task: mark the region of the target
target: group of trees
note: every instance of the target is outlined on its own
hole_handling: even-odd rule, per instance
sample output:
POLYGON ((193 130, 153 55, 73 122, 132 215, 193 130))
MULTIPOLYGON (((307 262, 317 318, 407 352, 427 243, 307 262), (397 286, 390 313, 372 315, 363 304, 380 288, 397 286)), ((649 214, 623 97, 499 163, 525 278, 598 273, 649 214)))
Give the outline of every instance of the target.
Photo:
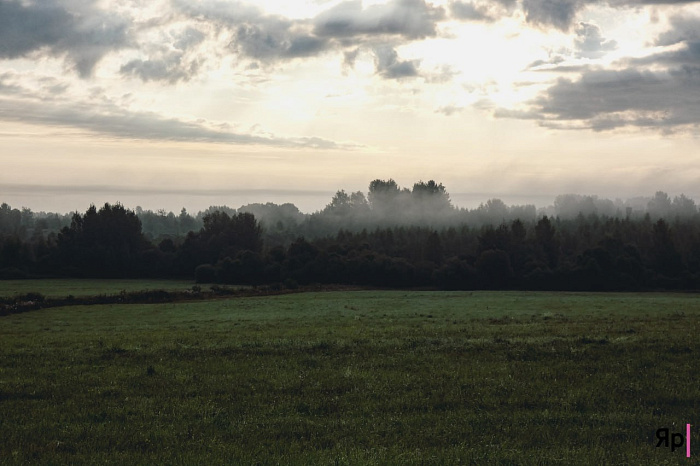
POLYGON ((549 216, 531 206, 509 207, 495 199, 472 210, 454 208, 444 185, 432 181, 415 183, 412 189, 401 188, 392 180, 374 180, 367 194, 338 191, 326 208, 312 215, 302 214, 294 205, 252 204, 236 210, 224 207, 212 208, 193 217, 183 209, 179 215, 128 209, 118 205, 91 206, 84 214, 75 213, 68 219, 56 214, 34 214, 27 209, 17 210, 3 204, 0 208, 0 278, 40 276, 196 278, 200 282, 255 284, 274 283, 296 284, 335 283, 390 287, 435 287, 449 289, 550 289, 583 290, 693 289, 700 287, 700 216, 692 199, 682 196, 672 199, 660 192, 647 202, 646 211, 590 196, 559 196, 552 207, 562 215, 549 216))
POLYGON ((341 231, 330 237, 309 241, 299 239, 289 247, 286 255, 279 249, 276 256, 280 278, 291 278, 299 283, 342 283, 394 287, 436 287, 446 289, 519 289, 598 290, 693 289, 700 285, 700 222, 676 222, 671 226, 663 220, 631 220, 581 216, 570 220, 544 218, 531 222, 514 221, 494 226, 448 228, 437 230, 426 227, 394 227, 356 233, 341 231))

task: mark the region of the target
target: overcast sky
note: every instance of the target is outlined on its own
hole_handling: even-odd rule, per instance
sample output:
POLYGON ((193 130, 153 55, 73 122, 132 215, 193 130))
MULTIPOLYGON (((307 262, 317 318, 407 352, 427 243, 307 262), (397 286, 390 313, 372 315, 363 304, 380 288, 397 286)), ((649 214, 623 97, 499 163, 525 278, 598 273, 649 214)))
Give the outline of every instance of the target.
POLYGON ((336 189, 366 191, 370 180, 394 178, 402 187, 430 178, 443 183, 458 204, 498 197, 510 203, 554 198, 556 194, 573 193, 625 198, 662 191, 700 198, 700 2, 672 0, 594 0, 354 1, 102 0, 0 0, 0 201, 37 210, 84 211, 89 204, 120 201, 129 207, 199 210, 213 204, 235 206, 254 201, 294 202, 307 212, 322 208, 336 189))

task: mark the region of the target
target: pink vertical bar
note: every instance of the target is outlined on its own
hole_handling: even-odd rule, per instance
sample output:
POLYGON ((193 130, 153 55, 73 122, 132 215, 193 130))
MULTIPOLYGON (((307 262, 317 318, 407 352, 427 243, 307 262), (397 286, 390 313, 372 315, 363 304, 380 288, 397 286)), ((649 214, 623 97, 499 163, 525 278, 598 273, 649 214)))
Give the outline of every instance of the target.
POLYGON ((687 424, 686 435, 686 447, 687 455, 688 459, 691 455, 690 452, 690 424, 687 424))

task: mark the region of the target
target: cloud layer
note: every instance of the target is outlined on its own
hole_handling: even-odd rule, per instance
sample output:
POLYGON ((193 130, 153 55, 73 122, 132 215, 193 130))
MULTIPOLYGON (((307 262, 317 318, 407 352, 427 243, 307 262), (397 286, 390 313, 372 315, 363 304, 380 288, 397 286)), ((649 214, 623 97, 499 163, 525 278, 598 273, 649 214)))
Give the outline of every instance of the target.
MULTIPOLYGON (((579 79, 560 77, 554 84, 528 103, 528 109, 516 111, 501 108, 495 112, 497 116, 540 120, 543 125, 557 128, 607 130, 623 127, 654 128, 667 132, 685 128, 697 129, 700 124, 700 40, 697 33, 700 29, 700 18, 675 17, 670 20, 671 29, 660 35, 656 42, 658 46, 673 46, 673 48, 643 57, 622 59, 614 64, 612 70, 598 67, 583 67, 579 79)), ((582 33, 577 41, 579 56, 596 56, 607 48, 614 48, 614 42, 602 40, 599 30, 582 24, 582 33)))
POLYGON ((350 150, 359 147, 353 144, 344 144, 317 137, 281 137, 267 134, 263 135, 232 130, 226 123, 209 123, 201 121, 186 121, 175 118, 169 118, 154 112, 130 110, 120 105, 106 95, 94 96, 92 100, 88 101, 61 95, 65 89, 56 89, 52 80, 46 80, 44 87, 28 89, 17 82, 18 75, 5 73, 0 76, 0 121, 14 122, 48 126, 78 129, 105 137, 162 141, 198 142, 232 144, 257 145, 277 147, 350 150))
MULTIPOLYGON (((457 83, 460 73, 451 71, 438 76, 422 68, 433 57, 410 47, 436 39, 450 40, 449 27, 474 23, 492 26, 506 18, 520 21, 523 28, 531 28, 544 35, 550 32, 569 36, 568 46, 532 63, 524 72, 545 71, 552 77, 536 97, 509 107, 501 105, 495 116, 536 120, 548 127, 605 130, 624 127, 655 128, 666 131, 700 125, 700 19, 681 10, 698 2, 685 0, 453 0, 440 7, 426 0, 391 0, 370 6, 359 0, 347 0, 305 18, 291 18, 267 12, 253 3, 218 0, 163 0, 150 10, 140 1, 125 3, 67 0, 0 0, 0 62, 56 60, 67 73, 54 90, 70 85, 71 76, 87 81, 95 80, 99 70, 117 75, 111 78, 167 86, 183 85, 228 62, 233 69, 260 69, 263 75, 273 76, 296 64, 318 60, 337 62, 338 70, 348 73, 355 69, 359 59, 370 57, 375 71, 364 77, 399 86, 410 84, 439 87, 454 84, 466 88, 468 83, 457 83), (619 52, 621 43, 584 15, 588 9, 605 7, 625 11, 650 7, 667 13, 667 29, 655 38, 648 54, 605 61, 610 54, 619 52)), ((39 101, 28 88, 17 88, 19 80, 0 80, 0 119, 72 127, 122 137, 212 141, 232 143, 322 147, 340 147, 331 141, 299 138, 281 139, 233 133, 153 112, 132 111, 113 102, 109 110, 89 102, 59 101, 48 96, 39 101)), ((433 105, 442 114, 458 118, 466 105, 459 98, 433 105)), ((459 56, 444 54, 443 70, 452 70, 450 60, 461 65, 478 67, 480 63, 467 63, 459 56)), ((482 99, 475 106, 487 108, 482 99)), ((489 45, 474 43, 471 47, 477 48, 489 45)))
POLYGON ((66 56, 80 76, 85 77, 90 76, 98 62, 108 53, 126 47, 130 42, 129 25, 124 19, 93 7, 92 2, 78 3, 70 10, 57 0, 46 0, 30 2, 9 1, 3 0, 0 4, 0 58, 15 58, 27 56, 36 53, 45 53, 55 56, 66 56))
POLYGON ((321 14, 313 20, 315 34, 322 37, 343 38, 354 38, 372 36, 401 36, 408 39, 419 39, 435 36, 437 22, 444 18, 444 11, 440 8, 431 6, 423 0, 392 0, 385 4, 376 5, 364 8, 360 0, 351 0, 342 3, 321 14))

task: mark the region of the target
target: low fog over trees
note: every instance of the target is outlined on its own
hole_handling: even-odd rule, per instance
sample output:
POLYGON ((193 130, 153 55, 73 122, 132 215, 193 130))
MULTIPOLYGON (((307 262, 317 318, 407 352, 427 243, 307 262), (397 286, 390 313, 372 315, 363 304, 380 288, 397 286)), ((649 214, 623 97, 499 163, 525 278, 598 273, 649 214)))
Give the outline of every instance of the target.
POLYGON ((695 289, 700 285, 700 217, 695 201, 683 195, 672 198, 661 191, 650 198, 621 201, 572 194, 557 196, 551 206, 538 209, 533 205, 509 206, 498 199, 490 199, 473 210, 454 207, 445 186, 432 180, 416 182, 410 189, 399 186, 393 179, 371 181, 367 193, 338 191, 324 209, 304 215, 292 204, 251 204, 235 209, 219 205, 193 215, 183 209, 178 213, 125 208, 120 205, 91 206, 84 214, 60 215, 0 206, 0 278, 65 276, 88 277, 172 277, 192 279, 205 283, 280 284, 291 287, 316 283, 334 283, 389 287, 432 287, 450 289, 539 289, 594 290, 695 289))

